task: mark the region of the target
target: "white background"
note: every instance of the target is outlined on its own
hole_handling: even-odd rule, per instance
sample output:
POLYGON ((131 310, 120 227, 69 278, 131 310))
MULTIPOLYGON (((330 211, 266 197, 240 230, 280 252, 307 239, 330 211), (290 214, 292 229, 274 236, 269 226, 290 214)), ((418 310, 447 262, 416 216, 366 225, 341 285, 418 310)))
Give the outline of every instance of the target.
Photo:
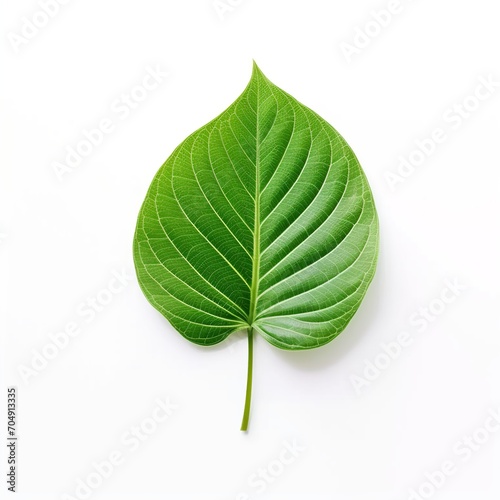
MULTIPOLYGON (((500 81, 498 6, 490 0, 401 1, 401 11, 348 62, 341 48, 373 18, 371 12, 387 8, 388 1, 294 1, 244 0, 221 18, 210 0, 168 1, 71 0, 27 42, 18 46, 12 40, 41 8, 35 0, 4 0, 0 15, 2 30, 0 231, 2 334, 1 429, 5 429, 6 386, 19 386, 19 465, 18 500, 62 499, 93 471, 92 464, 119 450, 125 459, 91 495, 97 499, 236 500, 241 492, 259 500, 404 500, 448 459, 457 469, 432 496, 444 500, 499 500, 500 431, 465 459, 454 451, 458 441, 478 430, 500 403, 499 269, 498 258, 500 87, 458 125, 444 120, 447 111, 474 93, 481 77, 500 81), (137 212, 155 172, 182 139, 225 109, 242 91, 250 76, 252 58, 272 81, 323 116, 346 138, 358 156, 372 186, 381 222, 381 251, 377 275, 358 313, 341 337, 319 350, 291 353, 278 350, 259 338, 255 345, 254 395, 249 433, 238 431, 244 402, 247 345, 243 337, 209 349, 188 344, 145 299, 133 278, 89 324, 77 311, 80 304, 105 289, 114 271, 133 270, 131 246, 137 212), (104 118, 110 118, 116 127, 81 163, 59 181, 52 167, 104 118), (448 138, 393 190, 388 184, 387 171, 397 172, 399 156, 406 157, 439 126, 448 138), (168 398, 179 407, 132 453, 121 441, 122 434, 152 415, 156 398, 168 398), (358 392, 351 381, 383 352, 381 344, 392 341, 405 330, 414 341, 358 392), (132 90, 156 65, 170 73, 125 119, 112 109, 114 101, 132 90), (82 331, 28 380, 19 374, 68 322, 77 322, 82 331), (306 448, 279 472, 263 493, 249 483, 253 474, 278 459, 286 440, 306 448), (409 318, 433 301, 440 312, 419 331, 409 318), (443 308, 437 302, 447 279, 468 287, 443 308)), ((1 476, 5 478, 6 456, 2 440, 1 476)))

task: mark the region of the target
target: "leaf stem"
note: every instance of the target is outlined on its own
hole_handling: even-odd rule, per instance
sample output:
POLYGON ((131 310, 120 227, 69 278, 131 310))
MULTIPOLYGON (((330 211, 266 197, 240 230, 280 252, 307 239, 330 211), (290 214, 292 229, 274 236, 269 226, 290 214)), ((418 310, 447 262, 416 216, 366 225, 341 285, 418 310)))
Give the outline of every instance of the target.
POLYGON ((246 394, 244 412, 241 427, 241 431, 247 431, 250 411, 252 390, 253 359, 253 329, 251 326, 248 330, 248 362, 247 377, 246 394))

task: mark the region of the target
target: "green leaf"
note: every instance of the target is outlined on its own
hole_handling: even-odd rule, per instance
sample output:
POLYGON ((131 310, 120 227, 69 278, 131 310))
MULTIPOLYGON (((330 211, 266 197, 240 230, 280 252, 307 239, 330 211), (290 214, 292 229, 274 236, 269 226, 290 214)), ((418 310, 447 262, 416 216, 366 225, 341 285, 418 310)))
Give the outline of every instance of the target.
POLYGON ((378 251, 378 219, 369 185, 356 157, 346 142, 326 121, 269 81, 254 63, 253 75, 246 89, 227 110, 183 141, 162 166, 153 180, 139 214, 134 241, 134 259, 139 283, 146 297, 186 339, 206 346, 219 343, 238 330, 247 329, 249 342, 249 370, 246 405, 242 429, 246 429, 250 407, 253 333, 259 334, 276 347, 292 350, 315 348, 328 343, 344 329, 358 308, 374 275, 378 251))

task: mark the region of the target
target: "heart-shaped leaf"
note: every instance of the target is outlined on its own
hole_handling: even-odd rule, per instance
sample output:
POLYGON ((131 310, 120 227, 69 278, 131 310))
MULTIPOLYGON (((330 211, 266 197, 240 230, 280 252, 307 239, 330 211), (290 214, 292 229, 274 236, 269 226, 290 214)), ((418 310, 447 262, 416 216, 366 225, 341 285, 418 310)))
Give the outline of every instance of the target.
POLYGON ((147 298, 185 338, 197 344, 209 346, 220 342, 240 329, 248 329, 249 353, 247 394, 242 430, 247 428, 250 403, 254 331, 278 348, 294 350, 315 348, 329 342, 344 329, 359 306, 374 275, 378 251, 378 221, 370 188, 355 155, 342 137, 323 119, 276 86, 254 65, 252 77, 246 89, 227 110, 183 141, 156 174, 139 214, 134 243, 134 258, 139 283, 147 298))

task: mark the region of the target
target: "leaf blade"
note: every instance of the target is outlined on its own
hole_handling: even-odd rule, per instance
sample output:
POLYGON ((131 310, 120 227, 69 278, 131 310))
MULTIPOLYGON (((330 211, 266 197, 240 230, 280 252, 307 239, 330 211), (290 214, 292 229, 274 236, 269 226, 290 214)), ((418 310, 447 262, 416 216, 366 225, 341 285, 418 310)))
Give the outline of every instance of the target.
POLYGON ((204 345, 216 344, 238 329, 252 327, 272 344, 283 349, 308 349, 328 343, 343 330, 356 311, 374 275, 378 251, 378 220, 369 185, 353 152, 341 136, 323 119, 273 84, 255 67, 246 90, 225 112, 187 138, 164 164, 153 181, 139 216, 134 243, 134 257, 140 284, 147 298, 189 340, 204 345))

